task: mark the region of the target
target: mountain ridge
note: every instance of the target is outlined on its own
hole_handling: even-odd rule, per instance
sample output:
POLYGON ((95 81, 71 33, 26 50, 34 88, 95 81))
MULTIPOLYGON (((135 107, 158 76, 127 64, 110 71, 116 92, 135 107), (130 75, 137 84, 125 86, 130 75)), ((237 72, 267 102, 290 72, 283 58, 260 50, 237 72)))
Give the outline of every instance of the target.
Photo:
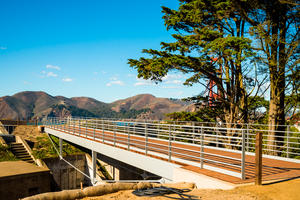
POLYGON ((62 96, 53 96, 41 91, 23 91, 10 96, 6 96, 0 97, 0 118, 13 119, 22 119, 52 117, 80 116, 95 117, 118 118, 163 119, 167 113, 180 111, 190 111, 193 109, 193 105, 179 100, 174 101, 174 100, 166 98, 158 98, 151 94, 141 94, 123 99, 117 100, 111 103, 105 103, 94 98, 81 96, 82 97, 73 97, 69 98, 62 96))

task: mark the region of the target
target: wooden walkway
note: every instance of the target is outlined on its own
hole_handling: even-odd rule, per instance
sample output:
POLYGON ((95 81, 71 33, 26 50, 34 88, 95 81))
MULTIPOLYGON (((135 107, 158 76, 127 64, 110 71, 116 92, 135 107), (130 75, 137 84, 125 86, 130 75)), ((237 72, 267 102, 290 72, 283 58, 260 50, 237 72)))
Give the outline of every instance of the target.
MULTIPOLYGON (((130 134, 130 138, 126 133, 115 133, 107 131, 103 131, 98 129, 82 128, 67 128, 62 126, 59 131, 101 143, 127 150, 128 142, 131 144, 129 150, 141 154, 146 154, 146 148, 147 150, 147 155, 159 159, 168 161, 167 157, 169 149, 169 141, 150 137, 147 138, 130 134), (154 152, 165 156, 160 157, 152 154, 154 152), (146 144, 146 139, 148 143, 146 144)), ((183 169, 189 170, 194 172, 199 173, 231 183, 236 184, 240 184, 254 182, 255 176, 255 157, 250 155, 246 155, 245 162, 245 172, 246 178, 245 180, 232 176, 198 167, 181 162, 175 159, 186 160, 191 162, 200 163, 200 146, 172 142, 172 157, 171 162, 181 165, 183 169)), ((263 181, 277 181, 289 179, 300 178, 300 163, 278 160, 277 159, 263 158, 263 181)), ((240 173, 241 157, 241 153, 230 152, 222 149, 213 149, 204 147, 204 159, 208 159, 217 162, 203 161, 205 166, 207 165, 235 172, 240 173), (222 163, 230 163, 234 166, 227 165, 222 163)))

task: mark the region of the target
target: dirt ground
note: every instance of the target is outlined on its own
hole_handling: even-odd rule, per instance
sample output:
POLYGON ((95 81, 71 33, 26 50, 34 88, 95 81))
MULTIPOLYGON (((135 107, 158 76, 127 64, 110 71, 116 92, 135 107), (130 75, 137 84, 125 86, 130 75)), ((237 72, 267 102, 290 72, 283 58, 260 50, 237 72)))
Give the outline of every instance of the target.
POLYGON ((14 135, 18 135, 22 137, 23 139, 28 140, 34 142, 38 141, 36 139, 36 138, 42 136, 42 133, 40 133, 37 126, 30 126, 24 125, 20 125, 18 126, 17 126, 15 130, 13 132, 14 135))
POLYGON ((84 200, 123 200, 127 199, 134 200, 159 200, 182 199, 190 199, 213 200, 300 200, 300 179, 293 180, 282 182, 270 184, 266 184, 262 186, 254 186, 254 185, 238 187, 232 190, 213 190, 195 189, 191 191, 183 194, 191 195, 195 197, 188 198, 187 196, 182 196, 180 199, 180 196, 176 194, 172 194, 163 196, 151 197, 139 197, 133 194, 133 190, 122 191, 97 197, 92 197, 84 198, 84 200))

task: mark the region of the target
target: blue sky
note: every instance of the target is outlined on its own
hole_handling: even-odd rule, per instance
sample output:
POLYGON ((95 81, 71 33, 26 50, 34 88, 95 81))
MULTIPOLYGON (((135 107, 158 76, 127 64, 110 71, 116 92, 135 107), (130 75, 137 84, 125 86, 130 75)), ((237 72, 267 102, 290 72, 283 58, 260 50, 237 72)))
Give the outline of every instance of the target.
POLYGON ((181 98, 199 94, 202 90, 201 86, 188 87, 181 85, 186 76, 178 73, 169 74, 162 83, 158 84, 136 78, 137 72, 127 64, 127 58, 140 58, 142 49, 149 48, 158 49, 161 41, 172 41, 170 34, 166 29, 162 19, 161 6, 177 8, 178 0, 155 0, 147 1, 133 0, 125 1, 119 0, 111 1, 89 0, 0 0, 0 85, 0 96, 11 95, 21 91, 44 91, 54 96, 61 95, 68 97, 87 96, 106 102, 110 102, 142 93, 150 93, 158 97, 181 98))

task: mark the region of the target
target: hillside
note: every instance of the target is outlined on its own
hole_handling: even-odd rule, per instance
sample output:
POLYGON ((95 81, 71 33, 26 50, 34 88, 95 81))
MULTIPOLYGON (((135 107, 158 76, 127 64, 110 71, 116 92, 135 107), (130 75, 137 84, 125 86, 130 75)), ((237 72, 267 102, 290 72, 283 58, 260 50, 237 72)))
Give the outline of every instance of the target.
POLYGON ((149 110, 138 117, 140 118, 161 119, 165 117, 163 116, 167 113, 179 111, 188 111, 192 110, 192 106, 181 101, 168 99, 166 98, 158 98, 150 94, 142 94, 135 96, 131 97, 111 103, 112 109, 113 110, 117 112, 123 111, 136 110, 148 109, 149 110))
POLYGON ((108 104, 89 97, 78 97, 68 98, 61 96, 52 96, 44 92, 40 91, 39 92, 25 91, 16 94, 12 96, 8 96, 0 97, 0 118, 13 119, 24 119, 36 117, 41 118, 48 116, 55 117, 78 116, 96 117, 117 118, 133 118, 162 119, 166 113, 185 110, 191 110, 192 106, 179 100, 163 98, 158 98, 149 94, 143 94, 116 101, 108 104))

